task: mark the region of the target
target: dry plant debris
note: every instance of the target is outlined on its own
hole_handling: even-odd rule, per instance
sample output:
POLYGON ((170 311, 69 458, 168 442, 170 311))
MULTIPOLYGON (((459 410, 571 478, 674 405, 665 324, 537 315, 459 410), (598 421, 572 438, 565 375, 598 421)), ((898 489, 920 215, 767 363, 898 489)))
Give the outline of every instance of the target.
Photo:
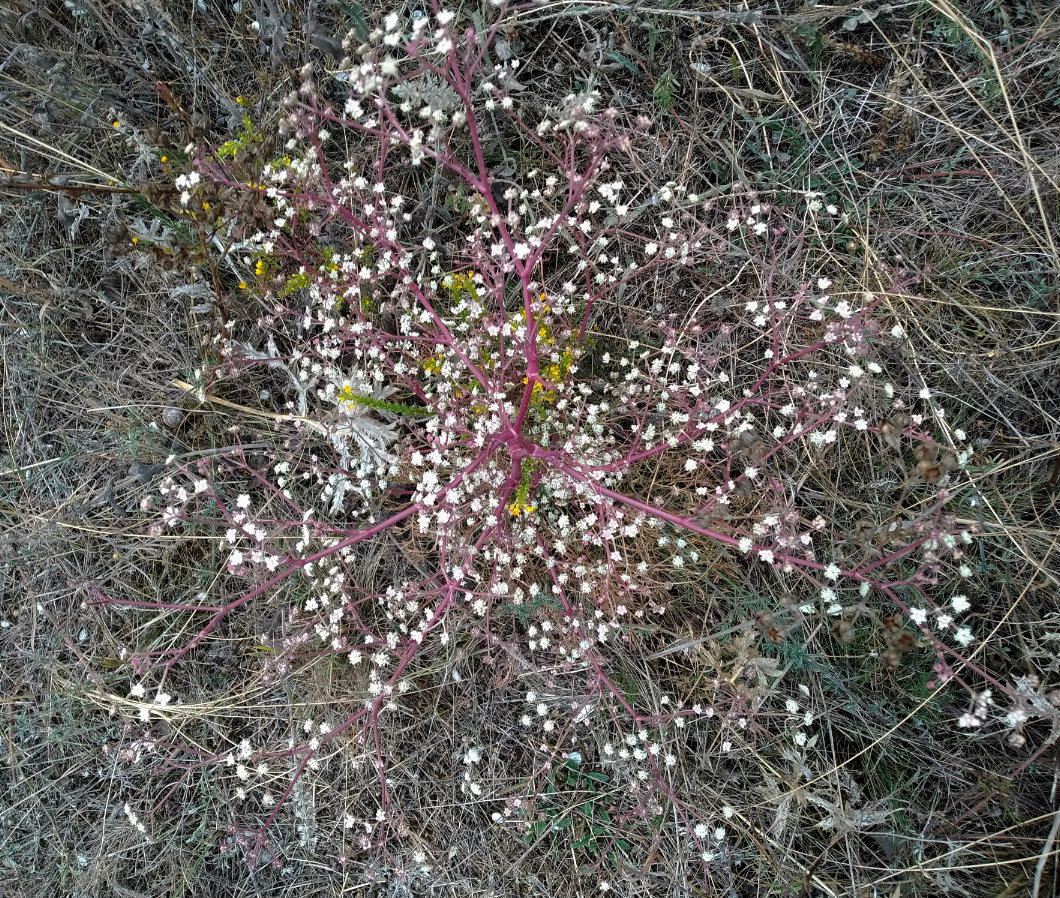
POLYGON ((1060 582, 1060 338, 1060 18, 1051 2, 704 5, 409 3, 391 8, 344 0, 0 2, 0 549, 1 894, 27 896, 335 894, 410 895, 1049 896, 1060 890, 1060 582))

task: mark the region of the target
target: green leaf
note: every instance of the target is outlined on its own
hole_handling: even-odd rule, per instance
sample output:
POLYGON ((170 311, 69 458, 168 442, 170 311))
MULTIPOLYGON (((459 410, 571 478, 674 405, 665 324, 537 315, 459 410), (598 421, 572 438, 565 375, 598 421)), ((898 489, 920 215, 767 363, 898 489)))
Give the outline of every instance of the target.
POLYGON ((607 55, 607 59, 620 63, 638 77, 645 77, 640 69, 628 58, 616 50, 611 50, 607 55))
MULTIPOLYGON (((357 394, 348 390, 340 394, 340 400, 366 406, 378 410, 387 411, 394 414, 420 417, 429 414, 429 410, 425 407, 408 405, 401 403, 387 401, 357 394)), ((297 287, 305 286, 305 284, 297 283, 297 287)))
POLYGON ((366 42, 369 31, 362 7, 357 3, 348 3, 340 0, 340 6, 353 23, 354 28, 360 41, 366 42))

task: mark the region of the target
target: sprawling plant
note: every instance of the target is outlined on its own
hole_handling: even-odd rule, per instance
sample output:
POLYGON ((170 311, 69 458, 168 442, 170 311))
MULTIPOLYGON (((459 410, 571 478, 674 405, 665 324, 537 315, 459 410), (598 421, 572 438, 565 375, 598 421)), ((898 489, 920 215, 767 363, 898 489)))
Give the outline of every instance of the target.
MULTIPOLYGON (((934 688, 950 679, 976 635, 959 620, 970 604, 953 584, 970 574, 961 554, 970 537, 946 511, 953 483, 971 454, 945 422, 927 384, 907 380, 901 327, 887 318, 888 301, 915 288, 915 272, 878 263, 856 273, 822 268, 845 217, 815 194, 782 211, 755 194, 711 196, 711 184, 659 183, 636 164, 653 126, 586 89, 543 111, 528 101, 517 60, 495 50, 496 29, 457 31, 452 12, 405 21, 394 12, 362 43, 351 36, 339 79, 317 84, 310 68, 287 100, 277 136, 257 137, 252 126, 214 152, 195 146, 177 184, 187 218, 223 237, 216 271, 221 291, 264 310, 252 328, 226 321, 198 381, 203 394, 266 380, 285 404, 270 414, 281 440, 265 466, 234 453, 223 464, 189 466, 164 484, 166 526, 222 524, 229 573, 245 578, 246 588, 230 603, 158 606, 204 617, 192 638, 142 647, 131 659, 138 672, 165 675, 232 616, 296 577, 295 603, 280 632, 265 634, 267 675, 280 680, 302 660, 328 654, 368 671, 360 710, 275 746, 236 745, 188 764, 224 763, 241 797, 278 762, 287 770, 274 796, 265 786, 259 839, 306 776, 350 742, 379 776, 378 814, 357 823, 361 848, 384 846, 401 818, 389 792, 389 759, 381 733, 431 665, 478 644, 508 654, 520 675, 550 688, 529 694, 521 723, 546 753, 525 796, 488 795, 477 774, 485 746, 464 756, 468 797, 499 800, 496 817, 534 835, 551 831, 555 800, 536 803, 573 744, 599 737, 600 782, 630 782, 626 805, 584 810, 580 823, 600 859, 630 848, 621 827, 634 819, 661 821, 664 802, 674 809, 693 854, 709 865, 725 855, 729 804, 711 816, 683 802, 672 775, 686 753, 684 735, 711 726, 721 753, 781 738, 794 751, 804 750, 815 715, 790 696, 766 716, 781 671, 756 647, 803 629, 848 646, 869 626, 884 665, 896 668, 917 640, 936 655, 934 688), (616 680, 615 647, 644 646, 650 633, 676 626, 715 568, 736 572, 768 599, 725 646, 704 636, 682 646, 707 652, 714 672, 696 695, 634 696, 616 680), (845 459, 874 458, 873 475, 899 484, 899 501, 846 508, 810 482, 869 479, 845 459), (356 571, 388 535, 411 561, 392 582, 365 582, 356 571)), ((142 709, 147 720, 169 700, 161 689, 142 709)))

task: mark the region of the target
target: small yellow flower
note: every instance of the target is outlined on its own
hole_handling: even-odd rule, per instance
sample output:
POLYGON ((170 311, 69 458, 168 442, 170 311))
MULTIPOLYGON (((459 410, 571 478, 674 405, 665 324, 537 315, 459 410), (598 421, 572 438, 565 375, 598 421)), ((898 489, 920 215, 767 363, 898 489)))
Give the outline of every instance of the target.
POLYGON ((168 158, 166 155, 162 155, 160 160, 163 164, 168 162, 168 158))
POLYGON ((524 504, 517 498, 515 502, 507 506, 508 510, 513 517, 517 517, 521 514, 530 514, 536 511, 536 506, 529 504, 524 504))
POLYGON ((239 285, 239 289, 247 289, 247 285, 245 281, 240 281, 239 285))
POLYGON ((113 127, 116 129, 120 128, 120 123, 117 119, 113 123, 113 127))
POLYGON ((131 242, 134 244, 138 244, 139 242, 139 238, 135 236, 131 238, 131 242))

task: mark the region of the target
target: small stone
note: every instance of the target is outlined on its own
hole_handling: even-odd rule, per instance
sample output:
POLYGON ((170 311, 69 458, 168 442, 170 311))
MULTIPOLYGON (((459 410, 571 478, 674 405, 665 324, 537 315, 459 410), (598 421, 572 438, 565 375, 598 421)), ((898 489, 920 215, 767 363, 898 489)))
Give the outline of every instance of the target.
POLYGON ((181 425, 185 417, 184 413, 181 409, 174 407, 166 407, 162 413, 162 422, 167 428, 174 429, 181 425))

